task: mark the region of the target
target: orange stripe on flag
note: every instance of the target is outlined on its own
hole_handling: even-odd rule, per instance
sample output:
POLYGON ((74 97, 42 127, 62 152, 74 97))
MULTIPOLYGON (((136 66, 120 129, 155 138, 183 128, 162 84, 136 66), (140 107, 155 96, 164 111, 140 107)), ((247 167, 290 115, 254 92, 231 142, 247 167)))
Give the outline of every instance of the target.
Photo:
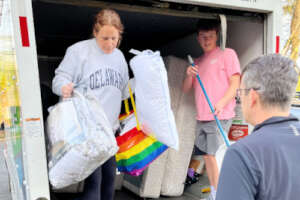
POLYGON ((120 153, 128 150, 143 140, 147 137, 143 132, 139 131, 139 133, 134 137, 127 141, 121 145, 120 144, 119 149, 118 153, 120 153))

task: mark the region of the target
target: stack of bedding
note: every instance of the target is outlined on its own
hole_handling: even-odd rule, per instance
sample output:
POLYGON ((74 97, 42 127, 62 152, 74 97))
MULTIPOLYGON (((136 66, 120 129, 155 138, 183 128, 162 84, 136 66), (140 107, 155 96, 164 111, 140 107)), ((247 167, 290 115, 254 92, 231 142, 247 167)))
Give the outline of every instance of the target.
POLYGON ((165 59, 165 63, 168 69, 168 81, 170 90, 171 102, 172 109, 174 113, 177 127, 180 144, 179 151, 169 149, 167 157, 166 167, 161 188, 161 194, 168 196, 178 196, 182 195, 184 188, 184 184, 187 172, 188 167, 191 157, 194 143, 196 123, 195 116, 196 116, 196 112, 193 95, 193 92, 191 91, 187 94, 182 93, 182 84, 184 79, 186 75, 186 69, 188 65, 188 62, 182 59, 173 56, 169 56, 165 59))

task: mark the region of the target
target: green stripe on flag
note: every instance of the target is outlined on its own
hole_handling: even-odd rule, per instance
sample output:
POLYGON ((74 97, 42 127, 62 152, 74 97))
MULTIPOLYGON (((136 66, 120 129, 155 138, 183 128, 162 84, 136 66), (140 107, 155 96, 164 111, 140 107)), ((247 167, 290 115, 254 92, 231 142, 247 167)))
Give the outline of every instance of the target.
POLYGON ((153 152, 161 146, 163 145, 163 144, 157 141, 156 142, 152 144, 152 145, 145 149, 143 151, 128 159, 123 159, 118 161, 117 164, 119 166, 127 166, 140 161, 147 157, 147 156, 153 152))

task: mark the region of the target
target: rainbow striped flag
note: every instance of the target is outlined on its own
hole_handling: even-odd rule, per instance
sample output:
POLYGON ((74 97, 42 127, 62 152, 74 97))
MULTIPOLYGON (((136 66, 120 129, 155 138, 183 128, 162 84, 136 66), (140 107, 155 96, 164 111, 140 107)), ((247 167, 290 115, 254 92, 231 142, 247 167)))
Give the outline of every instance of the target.
POLYGON ((152 162, 168 148, 167 146, 158 141, 154 138, 145 134, 140 130, 135 127, 123 135, 116 138, 119 149, 118 153, 116 155, 117 166, 119 171, 135 176, 139 176, 146 168, 151 162, 152 162))

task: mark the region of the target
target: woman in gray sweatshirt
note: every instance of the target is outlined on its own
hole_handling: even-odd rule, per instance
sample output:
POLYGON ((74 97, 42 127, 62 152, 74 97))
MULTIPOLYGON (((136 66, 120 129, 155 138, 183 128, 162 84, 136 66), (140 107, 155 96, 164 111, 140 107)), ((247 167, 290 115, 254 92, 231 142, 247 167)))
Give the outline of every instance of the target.
MULTIPOLYGON (((52 84, 53 92, 65 98, 71 97, 74 87, 79 90, 87 89, 92 92, 97 97, 107 116, 114 130, 118 127, 118 118, 121 108, 121 100, 127 97, 126 87, 129 79, 127 63, 122 52, 117 48, 120 44, 123 27, 119 16, 114 10, 108 9, 103 9, 96 15, 93 30, 93 34, 94 38, 76 43, 68 48, 64 58, 55 72, 55 76, 52 84)), ((114 182, 116 167, 115 158, 113 157, 97 169, 85 181, 84 191, 77 200, 112 200, 114 192, 114 182)))

